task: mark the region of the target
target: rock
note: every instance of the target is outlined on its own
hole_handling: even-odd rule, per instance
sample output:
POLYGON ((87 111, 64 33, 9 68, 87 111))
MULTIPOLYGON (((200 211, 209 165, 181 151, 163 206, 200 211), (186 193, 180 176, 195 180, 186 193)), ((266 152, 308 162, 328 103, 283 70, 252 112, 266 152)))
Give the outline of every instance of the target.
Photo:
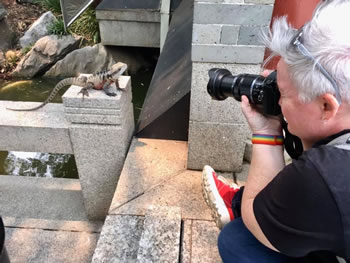
POLYGON ((67 77, 76 76, 80 73, 93 73, 108 69, 112 65, 115 63, 112 56, 102 44, 98 44, 91 47, 90 46, 75 50, 69 54, 63 59, 57 62, 50 70, 46 72, 45 77, 67 77))
POLYGON ((81 39, 82 38, 75 38, 71 35, 59 37, 54 35, 50 35, 42 38, 37 41, 31 51, 28 52, 22 59, 16 68, 12 75, 16 77, 27 77, 31 78, 35 76, 39 76, 45 73, 53 65, 58 61, 63 58, 69 53, 73 50, 78 49, 81 39))
POLYGON ((7 13, 2 4, 0 2, 0 21, 3 20, 7 13))
POLYGON ((36 41, 45 36, 48 35, 48 26, 57 20, 55 16, 53 15, 51 11, 47 11, 49 12, 44 13, 38 20, 34 22, 26 32, 23 37, 20 38, 19 42, 22 48, 33 45, 36 41))

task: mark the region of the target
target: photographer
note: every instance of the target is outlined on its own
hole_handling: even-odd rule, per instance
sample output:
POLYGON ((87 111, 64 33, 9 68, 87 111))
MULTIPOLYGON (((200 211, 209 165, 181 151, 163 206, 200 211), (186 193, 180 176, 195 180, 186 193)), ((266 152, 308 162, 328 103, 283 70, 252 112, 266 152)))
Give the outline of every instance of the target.
POLYGON ((325 262, 329 263, 350 261, 350 76, 350 34, 348 28, 350 24, 350 0, 333 0, 324 2, 318 6, 311 21, 306 24, 298 31, 288 25, 285 17, 274 21, 272 31, 266 39, 266 45, 274 55, 281 56, 277 68, 277 82, 280 95, 279 103, 284 117, 288 123, 288 131, 300 138, 304 149, 303 153, 289 165, 285 166, 282 127, 280 119, 262 114, 251 104, 246 96, 242 97, 242 110, 253 134, 253 149, 251 165, 244 191, 235 186, 225 184, 208 165, 203 170, 203 191, 219 226, 225 225, 219 236, 218 244, 220 254, 224 262, 325 262), (241 212, 236 206, 242 192, 241 212))

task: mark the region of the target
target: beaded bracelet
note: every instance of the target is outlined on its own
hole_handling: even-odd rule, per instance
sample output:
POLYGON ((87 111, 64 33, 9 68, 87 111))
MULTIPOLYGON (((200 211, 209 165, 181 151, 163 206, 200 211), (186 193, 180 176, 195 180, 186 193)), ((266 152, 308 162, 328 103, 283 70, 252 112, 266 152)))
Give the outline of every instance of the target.
POLYGON ((279 135, 275 135, 257 134, 253 134, 252 137, 252 143, 255 144, 259 144, 276 145, 283 145, 284 139, 284 137, 279 135))

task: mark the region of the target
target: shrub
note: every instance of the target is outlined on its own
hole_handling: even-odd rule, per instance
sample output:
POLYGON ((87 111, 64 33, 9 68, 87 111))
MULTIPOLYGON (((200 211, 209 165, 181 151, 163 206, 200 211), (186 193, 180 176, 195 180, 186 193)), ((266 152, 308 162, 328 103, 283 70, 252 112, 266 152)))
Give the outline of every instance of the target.
POLYGON ((86 39, 91 43, 96 43, 100 42, 99 35, 99 29, 98 22, 96 18, 96 13, 94 9, 90 7, 82 13, 77 20, 72 23, 74 24, 70 25, 70 26, 68 30, 72 33, 82 36, 86 39))
POLYGON ((61 36, 69 34, 65 31, 63 19, 62 18, 58 18, 57 20, 48 26, 48 33, 51 34, 61 36))
POLYGON ((42 6, 46 9, 52 11, 54 14, 59 15, 63 12, 61 12, 60 0, 34 0, 33 2, 42 6))

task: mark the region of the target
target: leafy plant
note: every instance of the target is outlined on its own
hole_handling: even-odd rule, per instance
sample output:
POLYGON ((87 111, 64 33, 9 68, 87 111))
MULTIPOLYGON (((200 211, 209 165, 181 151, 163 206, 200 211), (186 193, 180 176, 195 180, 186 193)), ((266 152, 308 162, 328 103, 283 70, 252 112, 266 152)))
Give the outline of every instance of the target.
POLYGON ((27 54, 32 48, 32 46, 28 46, 21 49, 21 56, 23 56, 27 54))
POLYGON ((61 36, 69 34, 65 31, 64 23, 62 18, 58 18, 57 20, 48 26, 48 33, 51 34, 61 36))
POLYGON ((62 13, 61 10, 60 0, 34 0, 33 2, 42 6, 46 9, 51 11, 55 14, 58 15, 62 13))
POLYGON ((69 27, 69 31, 72 33, 82 36, 86 39, 91 43, 96 43, 100 42, 99 33, 99 29, 98 22, 96 18, 96 13, 94 9, 90 7, 81 14, 77 20, 73 22, 73 24, 69 27))

